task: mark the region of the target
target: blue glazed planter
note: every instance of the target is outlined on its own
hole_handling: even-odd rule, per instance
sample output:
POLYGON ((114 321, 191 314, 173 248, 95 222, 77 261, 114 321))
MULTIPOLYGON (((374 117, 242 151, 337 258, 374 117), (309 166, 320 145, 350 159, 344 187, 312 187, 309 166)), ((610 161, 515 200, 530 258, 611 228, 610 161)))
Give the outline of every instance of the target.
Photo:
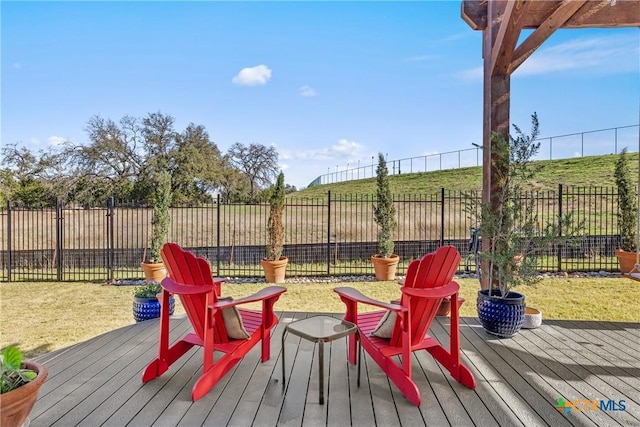
POLYGON ((524 295, 514 292, 509 292, 505 298, 501 298, 499 291, 495 290, 489 296, 489 290, 479 290, 477 300, 477 309, 479 320, 486 331, 501 338, 507 338, 516 334, 522 327, 525 317, 525 299, 524 295))
MULTIPOLYGON (((133 315, 136 322, 138 322, 160 317, 160 303, 157 298, 144 298, 134 297, 133 306, 133 315)), ((169 310, 170 314, 174 314, 175 303, 175 299, 170 296, 169 303, 169 310)))

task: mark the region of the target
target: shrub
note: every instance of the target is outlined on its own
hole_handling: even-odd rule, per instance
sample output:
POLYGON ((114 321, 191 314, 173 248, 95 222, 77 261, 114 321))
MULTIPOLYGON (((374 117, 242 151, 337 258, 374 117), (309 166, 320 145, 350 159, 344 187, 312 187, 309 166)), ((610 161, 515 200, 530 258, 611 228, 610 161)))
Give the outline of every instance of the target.
POLYGON ((632 176, 627 155, 627 148, 625 147, 620 153, 616 162, 614 176, 618 194, 618 212, 617 214, 621 240, 621 249, 628 252, 637 252, 636 232, 637 226, 637 201, 636 188, 637 182, 632 176))
POLYGON ((394 247, 393 234, 397 226, 395 218, 396 210, 394 204, 390 186, 386 161, 382 153, 378 153, 378 165, 376 171, 376 190, 377 202, 374 208, 374 219, 378 227, 378 234, 377 238, 378 246, 378 255, 383 258, 388 258, 394 253, 394 247))
POLYGON ((282 219, 285 203, 285 194, 284 175, 281 171, 277 178, 276 184, 270 197, 269 202, 270 206, 269 217, 267 225, 268 239, 266 250, 266 260, 271 261, 278 261, 282 255, 284 242, 284 227, 282 219))

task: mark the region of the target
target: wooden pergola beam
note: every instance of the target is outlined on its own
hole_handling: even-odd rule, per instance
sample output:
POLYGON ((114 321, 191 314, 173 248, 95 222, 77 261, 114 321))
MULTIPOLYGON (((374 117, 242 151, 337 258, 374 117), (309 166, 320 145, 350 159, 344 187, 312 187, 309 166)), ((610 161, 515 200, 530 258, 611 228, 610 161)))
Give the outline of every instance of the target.
POLYGON ((516 48, 513 55, 513 59, 508 68, 508 73, 513 73, 534 51, 558 29, 562 27, 570 18, 574 16, 576 12, 588 1, 584 0, 579 1, 569 1, 564 3, 543 22, 538 27, 535 31, 516 48))
POLYGON ((491 56, 490 69, 492 75, 508 73, 513 56, 514 50, 520 34, 519 22, 524 10, 524 2, 520 0, 508 2, 502 14, 502 18, 498 25, 498 31, 493 42, 491 56))
MULTIPOLYGON (((561 28, 603 28, 640 26, 640 2, 636 0, 588 0, 582 10, 575 14, 563 24, 561 28)), ((529 4, 527 14, 522 17, 521 29, 537 29, 543 21, 561 6, 575 0, 526 0, 529 4)), ((485 30, 488 25, 487 17, 489 1, 498 1, 496 0, 463 0, 461 14, 463 20, 474 30, 485 30)))

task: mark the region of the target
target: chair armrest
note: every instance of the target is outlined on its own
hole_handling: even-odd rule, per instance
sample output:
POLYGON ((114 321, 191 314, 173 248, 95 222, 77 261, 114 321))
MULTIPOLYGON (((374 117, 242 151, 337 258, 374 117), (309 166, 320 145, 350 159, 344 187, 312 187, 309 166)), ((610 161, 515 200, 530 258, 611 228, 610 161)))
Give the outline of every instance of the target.
POLYGON ((343 297, 354 301, 390 310, 395 311, 407 311, 407 308, 397 304, 393 304, 387 303, 370 298, 364 295, 356 289, 349 287, 338 287, 333 290, 343 297))
POLYGON ((187 285, 181 284, 175 281, 169 277, 163 279, 161 283, 162 288, 173 294, 184 295, 188 295, 205 294, 211 291, 214 287, 214 285, 187 285))
POLYGON ((452 281, 442 286, 437 287, 433 288, 414 288, 402 287, 401 292, 406 295, 424 298, 441 298, 453 295, 459 291, 459 286, 457 282, 452 281))
POLYGON ((253 302, 261 301, 273 298, 278 296, 287 291, 287 288, 279 286, 269 286, 249 296, 233 300, 227 301, 220 301, 210 305, 212 308, 220 309, 253 302))

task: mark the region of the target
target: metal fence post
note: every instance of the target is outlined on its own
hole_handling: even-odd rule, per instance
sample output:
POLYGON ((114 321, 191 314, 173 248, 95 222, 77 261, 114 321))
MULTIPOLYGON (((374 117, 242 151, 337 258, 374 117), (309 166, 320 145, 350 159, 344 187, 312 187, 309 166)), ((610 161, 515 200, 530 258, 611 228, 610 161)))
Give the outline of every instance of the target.
POLYGON ((331 193, 330 189, 327 193, 327 275, 331 275, 331 216, 331 193))
POLYGON ((216 276, 218 276, 220 272, 220 220, 221 216, 220 193, 217 196, 217 213, 216 236, 216 276))
POLYGON ((444 246, 444 235, 445 229, 444 225, 445 215, 444 209, 445 210, 444 204, 445 196, 445 190, 443 186, 441 189, 441 195, 440 199, 441 203, 440 234, 440 247, 444 246))
MULTIPOLYGON (((563 186, 560 182, 558 185, 558 230, 559 236, 562 236, 562 223, 563 205, 562 200, 563 202, 563 186)), ((559 247, 557 252, 558 272, 562 272, 562 247, 559 247)))
POLYGON ((63 207, 63 203, 58 199, 56 199, 56 256, 55 263, 57 271, 57 280, 62 282, 63 278, 63 262, 64 258, 63 253, 63 215, 62 211, 63 207))
POLYGON ((12 246, 12 208, 11 201, 7 199, 7 276, 8 282, 12 282, 12 267, 13 263, 12 246))
POLYGON ((114 264, 115 252, 114 225, 114 197, 110 197, 107 202, 107 228, 108 232, 107 243, 107 258, 108 280, 113 283, 114 279, 114 264))

